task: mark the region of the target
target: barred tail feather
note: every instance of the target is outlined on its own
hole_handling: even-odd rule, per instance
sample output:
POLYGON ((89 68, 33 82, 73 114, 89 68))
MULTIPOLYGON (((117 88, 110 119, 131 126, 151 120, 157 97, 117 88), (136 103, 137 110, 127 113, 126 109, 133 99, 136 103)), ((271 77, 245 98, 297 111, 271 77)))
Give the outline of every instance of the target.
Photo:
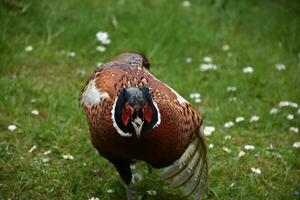
POLYGON ((199 128, 199 130, 193 137, 191 142, 181 157, 170 166, 165 169, 161 175, 161 179, 165 180, 166 179, 174 178, 174 179, 170 186, 175 188, 181 186, 185 186, 184 195, 188 196, 193 193, 195 194, 195 200, 199 200, 205 189, 207 181, 208 176, 207 151, 203 132, 199 128))

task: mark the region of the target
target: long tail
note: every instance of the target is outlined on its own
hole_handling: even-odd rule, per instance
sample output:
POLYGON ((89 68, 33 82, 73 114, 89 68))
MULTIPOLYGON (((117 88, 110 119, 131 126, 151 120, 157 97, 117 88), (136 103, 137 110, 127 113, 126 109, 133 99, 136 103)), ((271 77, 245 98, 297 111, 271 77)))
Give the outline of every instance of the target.
POLYGON ((201 196, 206 187, 208 175, 207 152, 207 148, 205 142, 205 137, 203 133, 203 130, 199 129, 198 133, 195 133, 189 145, 181 157, 170 166, 165 169, 162 173, 160 178, 164 180, 168 179, 173 178, 173 181, 170 186, 174 188, 182 186, 185 186, 184 195, 188 196, 193 193, 195 194, 195 200, 201 199, 201 196))

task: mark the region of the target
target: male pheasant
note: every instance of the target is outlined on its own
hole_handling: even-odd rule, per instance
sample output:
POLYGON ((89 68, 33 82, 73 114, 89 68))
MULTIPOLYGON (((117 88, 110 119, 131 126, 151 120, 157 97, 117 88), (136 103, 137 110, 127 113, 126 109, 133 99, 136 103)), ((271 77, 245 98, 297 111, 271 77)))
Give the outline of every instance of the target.
POLYGON ((128 199, 132 199, 132 197, 129 186, 132 176, 130 165, 133 160, 141 160, 146 162, 156 168, 168 167, 161 175, 162 179, 175 178, 171 184, 172 187, 177 187, 185 185, 184 195, 189 195, 194 193, 197 200, 200 198, 206 186, 208 169, 207 160, 207 150, 202 129, 202 119, 195 109, 182 97, 171 88, 157 79, 149 72, 150 64, 148 60, 144 55, 136 53, 123 53, 97 68, 88 81, 81 94, 81 104, 85 110, 89 127, 91 141, 93 145, 99 152, 104 157, 112 163, 118 171, 122 179, 126 185, 128 199))

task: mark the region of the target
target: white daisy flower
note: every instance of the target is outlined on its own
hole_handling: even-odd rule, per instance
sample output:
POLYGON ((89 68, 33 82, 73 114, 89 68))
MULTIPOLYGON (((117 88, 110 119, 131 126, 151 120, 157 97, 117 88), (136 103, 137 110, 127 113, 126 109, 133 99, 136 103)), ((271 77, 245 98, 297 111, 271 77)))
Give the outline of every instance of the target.
POLYGON ((283 107, 287 107, 298 108, 298 104, 294 102, 286 101, 280 101, 279 103, 279 107, 282 108, 283 107))
POLYGON ((222 48, 223 51, 228 51, 230 48, 230 46, 228 45, 223 45, 222 48))
POLYGON ((103 44, 106 45, 111 43, 111 40, 110 40, 107 32, 104 32, 100 31, 96 33, 96 37, 98 41, 99 41, 103 44))
POLYGON ((195 101, 193 102, 197 103, 201 103, 201 99, 199 98, 197 98, 193 100, 195 101))
POLYGON ((158 195, 156 194, 158 193, 154 190, 147 190, 147 194, 151 195, 152 196, 158 195))
POLYGON ((234 86, 228 86, 227 89, 228 92, 234 92, 238 89, 234 86))
POLYGON ((69 57, 75 57, 76 55, 76 53, 74 52, 68 52, 67 55, 69 57))
POLYGON ((99 200, 99 198, 97 197, 92 197, 87 200, 99 200))
POLYGON ((275 67, 278 71, 281 71, 286 69, 286 66, 284 64, 278 63, 280 64, 276 64, 275 67))
POLYGON ((204 72, 204 71, 217 70, 218 66, 217 68, 217 65, 209 63, 203 63, 205 64, 200 64, 200 70, 204 72))
POLYGON ((262 173, 260 169, 259 168, 255 168, 253 167, 252 166, 251 171, 256 174, 261 174, 262 173))
POLYGON ((230 186, 230 187, 234 187, 235 185, 235 183, 231 183, 230 186))
POLYGON ((266 148, 269 150, 273 150, 273 145, 272 144, 268 144, 270 145, 266 148))
POLYGON ((232 128, 230 127, 234 126, 234 122, 230 121, 228 123, 227 121, 224 125, 224 128, 232 128))
POLYGON ((33 97, 33 99, 31 99, 31 103, 33 104, 37 102, 36 101, 33 97))
POLYGON ((185 60, 186 63, 191 63, 192 62, 192 58, 190 57, 186 57, 185 60))
POLYGON ((13 132, 13 131, 17 129, 17 126, 13 124, 12 124, 8 126, 8 130, 13 132))
POLYGON ((231 136, 229 135, 227 135, 223 138, 226 140, 227 140, 231 139, 231 136))
POLYGON ((256 147, 252 145, 248 145, 248 144, 243 147, 247 150, 254 150, 255 148, 256 147))
POLYGON ((31 153, 38 147, 35 145, 31 147, 29 151, 29 153, 31 153))
POLYGON ((34 115, 39 115, 39 111, 36 109, 35 109, 30 112, 34 115))
POLYGON ((204 132, 205 136, 209 136, 215 131, 215 127, 211 126, 205 126, 204 128, 204 132))
POLYGON ((274 114, 278 113, 278 109, 277 108, 273 108, 270 110, 270 114, 274 114))
POLYGON ((106 51, 106 47, 104 46, 99 45, 99 46, 96 47, 96 50, 100 52, 105 52, 106 51))
POLYGON ((50 160, 50 158, 42 158, 42 162, 44 163, 48 163, 50 160))
POLYGON ((47 150, 49 151, 46 151, 45 150, 44 155, 47 155, 51 153, 51 150, 47 150))
POLYGON ((106 192, 110 194, 115 192, 114 191, 113 189, 112 189, 108 189, 106 192))
POLYGON ((254 70, 253 69, 253 68, 249 66, 244 68, 243 69, 243 73, 248 74, 252 74, 254 70))
POLYGON ((239 116, 235 118, 235 122, 238 123, 239 123, 245 120, 245 118, 241 116, 239 116))
POLYGON ((25 48, 25 52, 29 52, 33 51, 33 47, 32 46, 28 46, 26 47, 25 48))
POLYGON ((191 6, 191 5, 190 1, 186 0, 185 0, 182 2, 182 6, 185 8, 187 8, 191 6))
POLYGON ((299 132, 299 129, 296 127, 290 127, 289 131, 290 129, 290 132, 297 133, 299 132))
POLYGON ((252 122, 256 122, 261 118, 258 116, 255 115, 251 116, 251 117, 249 121, 252 122))
POLYGON ((208 147, 210 149, 214 148, 214 144, 209 144, 208 147))
POLYGON ((294 148, 300 148, 300 142, 295 142, 293 145, 294 148))
POLYGON ((292 114, 288 114, 287 117, 288 120, 293 120, 294 119, 294 115, 292 114))
POLYGON ((72 155, 68 154, 64 154, 63 157, 63 159, 68 160, 73 160, 74 158, 72 155))
POLYGON ((203 57, 203 61, 207 63, 211 63, 212 62, 212 58, 208 56, 204 56, 206 57, 203 57))
POLYGON ((191 93, 190 96, 190 98, 194 99, 195 98, 200 98, 201 97, 200 93, 191 93))
POLYGON ((225 151, 227 153, 231 153, 232 151, 230 148, 226 147, 222 147, 223 151, 225 151))
POLYGON ((238 157, 240 158, 244 156, 246 153, 242 150, 240 151, 239 152, 238 157))

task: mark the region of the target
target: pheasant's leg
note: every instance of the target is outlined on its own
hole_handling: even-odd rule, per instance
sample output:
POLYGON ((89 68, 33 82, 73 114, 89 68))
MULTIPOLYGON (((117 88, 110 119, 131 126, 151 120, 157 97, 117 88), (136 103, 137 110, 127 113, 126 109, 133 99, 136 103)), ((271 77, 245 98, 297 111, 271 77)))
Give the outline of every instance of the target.
POLYGON ((125 186, 127 194, 127 200, 133 200, 132 196, 131 187, 130 189, 130 184, 126 184, 125 186))
POLYGON ((120 161, 118 162, 113 162, 114 165, 118 171, 123 181, 124 181, 127 194, 127 198, 128 200, 132 200, 132 194, 130 188, 130 184, 132 177, 132 175, 130 167, 130 161, 120 161))

